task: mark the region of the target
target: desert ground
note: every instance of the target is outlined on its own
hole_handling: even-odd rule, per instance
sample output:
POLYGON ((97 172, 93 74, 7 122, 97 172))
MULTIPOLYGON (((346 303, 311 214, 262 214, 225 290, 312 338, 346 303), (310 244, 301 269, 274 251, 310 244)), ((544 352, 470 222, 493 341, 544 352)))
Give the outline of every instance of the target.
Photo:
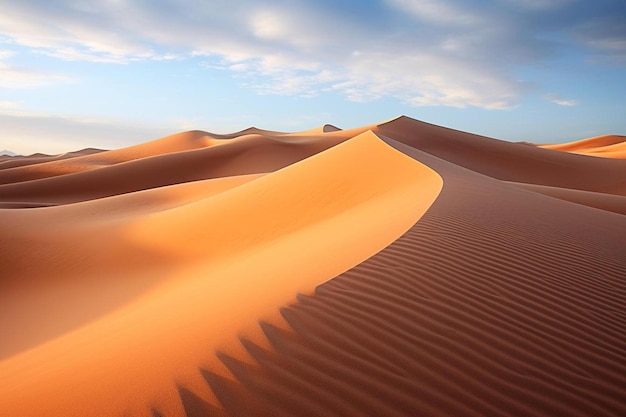
POLYGON ((329 124, 303 132, 287 133, 251 128, 227 135, 192 130, 116 150, 86 149, 61 155, 0 156, 0 415, 12 417, 348 416, 626 416, 626 137, 611 135, 564 144, 511 143, 402 117, 345 131, 329 124))

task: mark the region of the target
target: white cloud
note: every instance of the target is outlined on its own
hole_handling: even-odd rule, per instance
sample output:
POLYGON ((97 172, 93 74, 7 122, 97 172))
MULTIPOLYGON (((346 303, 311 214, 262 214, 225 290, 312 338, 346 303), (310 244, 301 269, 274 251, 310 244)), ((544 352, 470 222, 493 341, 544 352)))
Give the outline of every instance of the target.
POLYGON ((77 60, 97 62, 115 62, 122 63, 132 59, 162 58, 162 54, 157 54, 145 40, 137 37, 141 32, 132 27, 131 16, 126 9, 126 2, 100 2, 96 5, 86 5, 79 2, 64 0, 52 2, 33 0, 25 0, 3 5, 3 12, 0 16, 0 33, 7 37, 15 44, 28 47, 50 56, 66 60, 77 60))
POLYGON ((448 1, 444 0, 386 0, 390 5, 404 11, 412 14, 424 21, 442 24, 455 25, 475 25, 484 23, 484 19, 479 15, 466 10, 462 6, 452 4, 448 1))
POLYGON ((15 109, 19 108, 19 104, 15 102, 7 101, 0 101, 0 112, 8 110, 15 109))
POLYGON ((558 105, 563 106, 570 107, 578 105, 578 101, 573 99, 565 99, 555 94, 548 94, 544 96, 544 99, 558 105))
POLYGON ((626 65, 626 23, 623 16, 616 14, 594 18, 588 20, 577 26, 572 30, 573 36, 594 51, 593 62, 608 62, 622 66, 626 65))
POLYGON ((9 50, 0 50, 0 61, 6 59, 13 57, 16 53, 15 51, 9 50))
POLYGON ((336 84, 334 88, 347 94, 351 100, 364 101, 378 98, 389 94, 400 98, 408 103, 416 106, 439 105, 458 107, 477 106, 488 108, 503 108, 513 105, 513 100, 525 88, 524 84, 511 82, 493 70, 487 69, 475 62, 463 64, 454 58, 427 54, 416 54, 412 56, 398 55, 394 56, 382 53, 362 53, 350 63, 350 81, 336 84))
POLYGON ((532 10, 542 11, 549 10, 558 9, 574 2, 578 0, 502 0, 505 2, 513 5, 532 10))
POLYGON ((0 50, 0 88, 33 88, 60 82, 70 82, 70 78, 60 75, 28 67, 25 67, 14 64, 9 60, 17 54, 11 50, 0 50))
MULTIPOLYGON (((528 87, 512 75, 517 64, 531 64, 550 53, 550 45, 529 31, 528 23, 503 6, 491 9, 479 2, 455 0, 384 0, 359 6, 358 13, 342 11, 340 5, 325 6, 311 0, 276 1, 268 5, 249 0, 231 0, 160 2, 137 0, 92 2, 88 4, 66 0, 24 0, 4 5, 0 20, 0 37, 49 56, 65 60, 113 63, 206 56, 222 61, 220 68, 231 70, 247 84, 266 94, 299 94, 307 96, 330 90, 344 93, 349 99, 360 101, 392 96, 414 105, 478 106, 488 108, 512 107, 528 87)), ((523 8, 535 10, 567 5, 570 0, 500 0, 501 5, 514 3, 523 8)), ((12 68, 0 69, 13 86, 39 85, 46 77, 16 73, 12 68)))
POLYGON ((252 30, 255 35, 263 39, 278 40, 286 38, 289 34, 288 26, 289 22, 282 18, 278 13, 267 10, 258 12, 252 15, 250 25, 251 23, 252 30))

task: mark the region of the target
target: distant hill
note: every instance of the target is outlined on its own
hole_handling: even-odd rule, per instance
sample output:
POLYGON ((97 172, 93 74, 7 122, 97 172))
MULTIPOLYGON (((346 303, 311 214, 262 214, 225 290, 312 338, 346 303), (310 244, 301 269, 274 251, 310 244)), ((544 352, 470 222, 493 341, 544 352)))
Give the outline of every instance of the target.
POLYGON ((5 150, 0 151, 0 156, 19 156, 19 154, 13 152, 5 149, 5 150))

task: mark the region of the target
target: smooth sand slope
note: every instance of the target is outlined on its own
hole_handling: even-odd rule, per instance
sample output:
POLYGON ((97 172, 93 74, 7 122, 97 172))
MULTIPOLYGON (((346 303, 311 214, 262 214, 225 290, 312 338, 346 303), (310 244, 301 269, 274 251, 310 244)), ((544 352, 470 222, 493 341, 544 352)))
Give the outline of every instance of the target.
POLYGON ((626 136, 612 135, 605 135, 568 143, 560 144, 539 145, 545 149, 550 149, 591 156, 609 158, 626 159, 626 136))
POLYGON ((0 282, 0 410, 15 416, 416 416, 625 416, 626 356, 626 207, 626 160, 590 157, 486 138, 401 117, 384 123, 345 131, 329 125, 305 132, 281 133, 254 128, 228 135, 188 132, 130 148, 67 159, 63 168, 33 164, 12 168, 0 190, 1 269, 0 282))

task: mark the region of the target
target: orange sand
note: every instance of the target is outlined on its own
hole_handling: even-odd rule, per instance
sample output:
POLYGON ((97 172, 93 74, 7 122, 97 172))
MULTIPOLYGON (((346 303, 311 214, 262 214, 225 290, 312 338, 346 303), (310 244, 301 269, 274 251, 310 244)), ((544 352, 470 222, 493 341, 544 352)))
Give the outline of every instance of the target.
POLYGON ((0 163, 0 336, 0 411, 11 416, 85 416, 504 415, 625 415, 623 388, 626 384, 626 317, 621 310, 626 300, 626 159, 590 158, 568 152, 619 146, 618 140, 591 140, 584 145, 555 150, 498 141, 401 117, 384 123, 343 131, 329 124, 306 132, 284 133, 252 128, 225 136, 195 130, 120 150, 81 152, 54 157, 4 158, 0 163))
POLYGON ((543 148, 569 152, 571 153, 608 158, 626 159, 626 136, 610 135, 605 135, 568 143, 547 145, 539 145, 543 148))

